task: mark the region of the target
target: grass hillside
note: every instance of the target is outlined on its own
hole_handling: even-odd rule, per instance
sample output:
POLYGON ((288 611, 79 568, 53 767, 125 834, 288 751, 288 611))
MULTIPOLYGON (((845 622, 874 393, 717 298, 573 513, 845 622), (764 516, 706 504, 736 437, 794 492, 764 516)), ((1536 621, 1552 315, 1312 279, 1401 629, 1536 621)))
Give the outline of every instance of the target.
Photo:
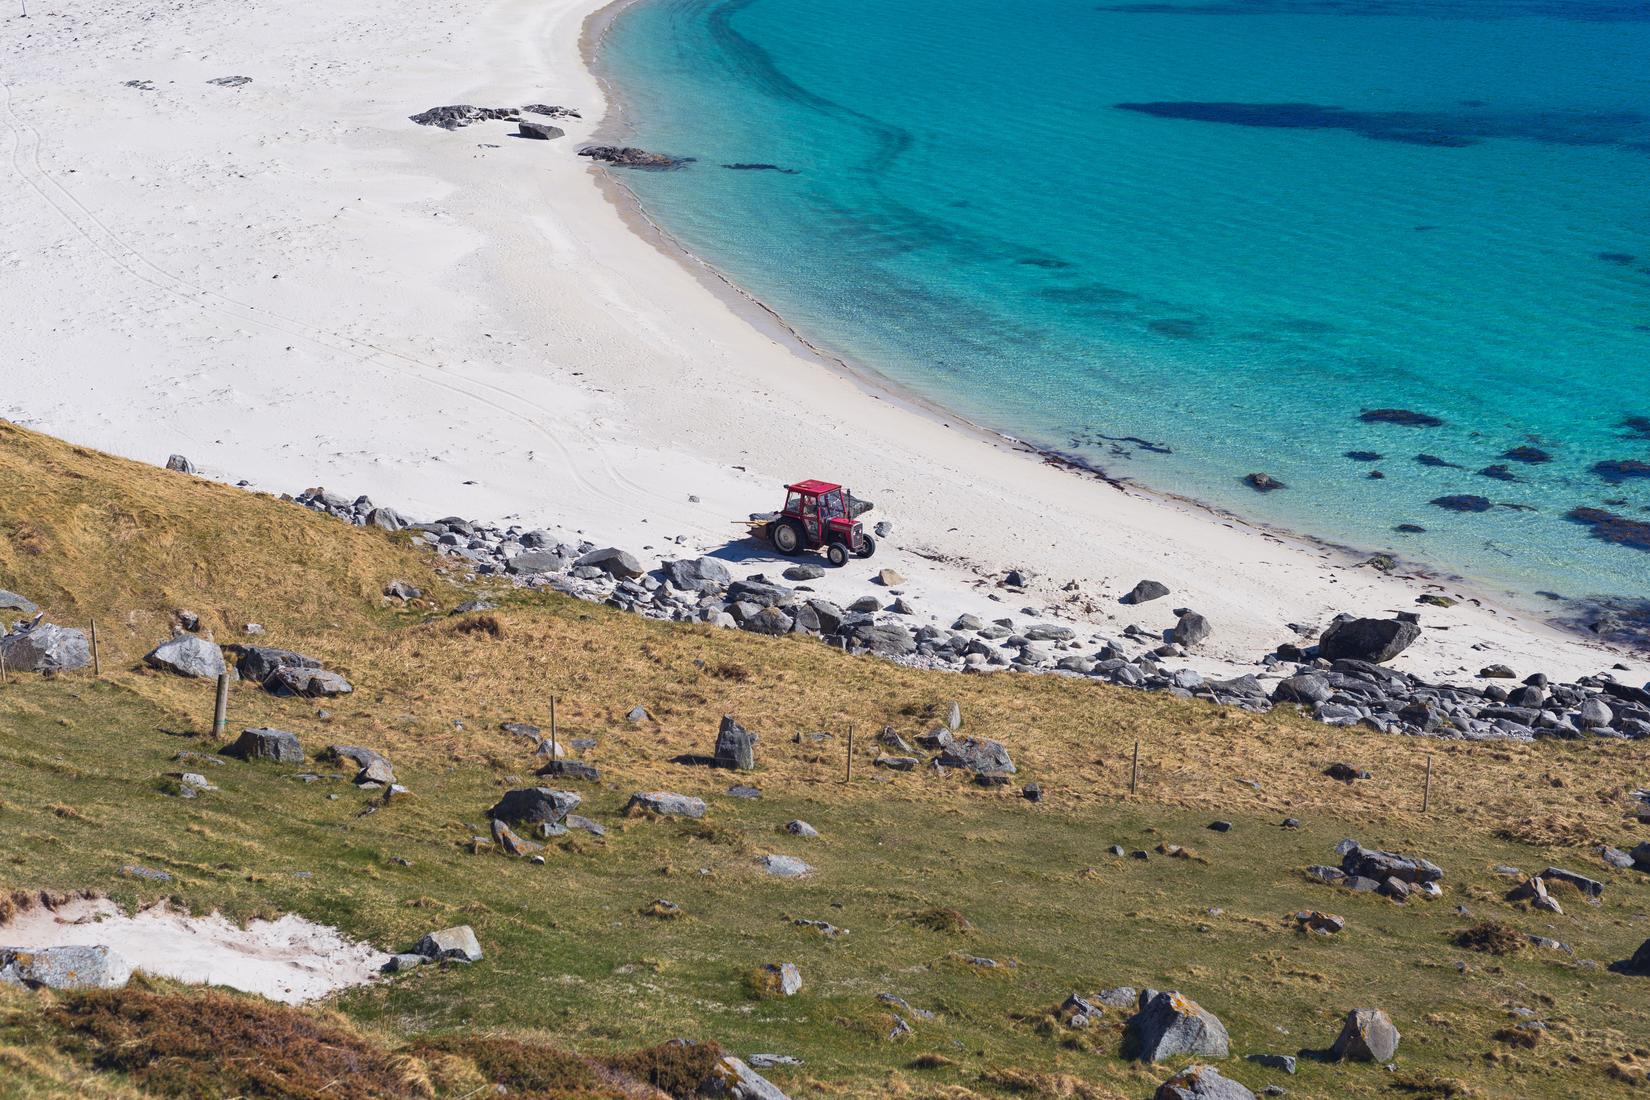
POLYGON ((1650 875, 1607 868, 1592 849, 1650 838, 1629 813, 1630 791, 1650 783, 1644 748, 1617 742, 1464 745, 1333 729, 1282 713, 1262 716, 1059 677, 922 673, 812 643, 652 622, 544 592, 464 585, 406 537, 350 527, 288 503, 84 450, 0 422, 0 586, 32 597, 61 625, 99 624, 103 675, 13 676, 0 689, 0 885, 21 892, 94 890, 129 906, 158 900, 239 918, 295 911, 393 951, 446 924, 473 924, 488 957, 475 967, 423 968, 301 1011, 144 980, 121 1000, 0 992, 0 1096, 341 1095, 297 1070, 250 1084, 192 1036, 200 1019, 247 1019, 245 1035, 293 1028, 318 1050, 352 1049, 383 1072, 352 1084, 360 1096, 463 1096, 502 1080, 518 1095, 624 1095, 525 1072, 524 1066, 644 1064, 661 1042, 679 1036, 804 1060, 767 1074, 792 1096, 1147 1096, 1178 1064, 1142 1067, 1119 1058, 1124 1011, 1081 1034, 1051 1018, 1067 994, 1120 985, 1181 989, 1226 1022, 1235 1054, 1221 1070, 1255 1089, 1277 1082, 1295 1098, 1643 1096, 1650 1059, 1650 981, 1608 971, 1650 935, 1650 875), (291 766, 227 763, 208 777, 222 789, 186 802, 162 780, 179 750, 211 751, 212 686, 141 666, 182 609, 225 645, 259 622, 263 642, 318 656, 356 684, 355 694, 319 703, 233 686, 229 730, 268 725, 295 732, 310 755, 335 742, 386 753, 413 795, 361 817, 368 799, 346 783, 296 783, 291 766), (502 790, 533 784, 531 746, 498 729, 503 721, 546 723, 555 695, 561 739, 592 738, 600 783, 565 783, 609 833, 553 842, 543 866, 469 848, 502 790), (958 776, 876 770, 874 732, 889 723, 910 740, 956 699, 968 733, 1004 741, 1021 770, 1013 787, 987 791, 958 776), (1345 838, 1433 859, 1447 871, 1445 897, 1402 905, 1313 883, 1302 873, 1345 838), (1404 1034, 1395 1069, 1304 1061, 1294 1078, 1242 1061, 1242 1054, 1327 1048, 1349 1008, 1384 1007, 1404 1034), (1563 917, 1506 903, 1499 863, 1535 871, 1556 862, 1607 882, 1602 905, 1565 896, 1563 917), (723 713, 761 734, 757 772, 737 775, 669 763, 677 754, 708 751, 723 713), (630 792, 661 787, 705 797, 706 820, 689 824, 622 818, 630 792), (1484 920, 1560 940, 1573 948, 1492 955, 1455 946, 1456 934, 1484 920), (794 998, 762 996, 755 970, 794 961, 806 984, 794 998), (1289 916, 1302 908, 1339 912, 1349 927, 1333 939, 1297 933, 1289 916), (755 857, 772 852, 803 856, 817 871, 798 882, 761 876, 755 857), (885 991, 936 1014, 896 1040, 885 991), (1336 760, 1370 769, 1375 778, 1348 787, 1321 774, 1336 760), (171 872, 161 886, 119 876, 131 862, 171 872), (426 595, 406 606, 379 595, 395 579, 426 595), (831 940, 791 922, 822 918, 852 933, 831 940), (1419 813, 1427 754, 1435 757, 1432 810, 1419 813), (480 594, 499 605, 478 615, 449 613, 480 594), (853 783, 843 782, 848 727, 857 732, 853 783), (1140 792, 1129 794, 1130 754, 1141 741, 1140 792), (761 787, 760 801, 725 796, 734 781, 761 787), (781 831, 795 817, 819 828, 809 841, 781 831), (1146 861, 1108 855, 1111 844, 1152 852, 1146 861), (681 906, 677 920, 652 915, 656 898, 681 906), (1020 798, 1020 782, 1041 784, 1041 805, 1020 798))

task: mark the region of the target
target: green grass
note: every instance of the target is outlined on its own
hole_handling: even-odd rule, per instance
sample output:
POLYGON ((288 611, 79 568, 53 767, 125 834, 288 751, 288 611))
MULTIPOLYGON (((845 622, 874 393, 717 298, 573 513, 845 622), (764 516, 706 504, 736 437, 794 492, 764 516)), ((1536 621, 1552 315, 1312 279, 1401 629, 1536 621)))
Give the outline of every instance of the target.
MULTIPOLYGON (((1647 777, 1643 750, 1618 744, 1450 745, 1391 739, 1050 678, 927 674, 833 653, 818 645, 650 623, 549 595, 501 592, 500 637, 457 631, 439 610, 463 596, 418 550, 269 500, 81 452, 0 424, 0 586, 48 595, 59 621, 98 616, 108 642, 104 677, 22 678, 0 687, 0 883, 22 890, 98 890, 129 906, 161 900, 240 918, 296 911, 392 950, 449 923, 473 924, 488 958, 474 967, 428 968, 338 997, 330 1008, 387 1051, 429 1036, 510 1036, 608 1056, 682 1036, 805 1059, 769 1075, 794 1096, 1146 1096, 1179 1065, 1140 1067, 1119 1059, 1123 1011, 1081 1034, 1049 1020, 1067 994, 1118 985, 1180 989, 1223 1018, 1236 1054, 1221 1070, 1254 1088, 1282 1082, 1293 1097, 1642 1095, 1650 1052, 1650 981, 1606 971, 1650 934, 1650 876, 1605 869, 1587 846, 1632 841, 1623 795, 1647 777), (334 659, 359 686, 355 695, 319 705, 235 687, 230 728, 267 724, 297 731, 311 755, 334 741, 387 750, 414 796, 360 817, 369 800, 343 780, 299 783, 292 767, 230 762, 207 773, 220 790, 189 801, 169 796, 161 779, 179 750, 207 752, 211 688, 136 667, 171 606, 192 606, 228 640, 235 622, 266 621, 272 640, 334 659), (501 790, 532 782, 533 758, 497 722, 539 718, 552 690, 562 697, 563 737, 596 736, 601 785, 570 783, 610 835, 551 844, 543 867, 467 848, 501 790), (1050 798, 1043 806, 926 772, 892 775, 869 768, 871 732, 888 720, 910 737, 951 697, 961 698, 969 729, 1002 738, 1050 798), (1445 898, 1403 906, 1314 884, 1300 873, 1345 837, 1433 858, 1447 871, 1445 898), (1397 1072, 1308 1061, 1287 1081, 1240 1055, 1327 1048, 1349 1008, 1384 1007, 1404 1034, 1397 1072), (1565 898, 1565 917, 1531 913, 1502 901, 1498 862, 1535 870, 1558 861, 1609 883, 1602 906, 1565 898), (724 796, 735 775, 668 764, 674 754, 707 748, 723 711, 761 732, 758 802, 724 796), (702 825, 621 818, 629 793, 658 786, 705 796, 712 807, 702 825), (1486 920, 1571 943, 1574 957, 1533 949, 1498 957, 1455 946, 1456 934, 1486 920), (853 721, 866 754, 845 786, 840 742, 793 744, 790 734, 853 721), (806 984, 793 998, 756 996, 751 971, 794 961, 806 984), (405 576, 434 594, 431 607, 389 608, 375 594, 389 576, 405 576), (802 856, 817 870, 800 882, 761 876, 754 859, 766 851, 802 856), (1290 915, 1311 907, 1345 915, 1349 928, 1332 939, 1298 933, 1290 915), (897 1042, 882 991, 938 1013, 897 1042), (1534 1049, 1497 1039, 1522 1007, 1550 1025, 1534 1049), (1423 751, 1439 754, 1434 814, 1414 812, 1423 751), (1349 789, 1319 774, 1336 758, 1372 766, 1377 779, 1349 789), (1127 795, 1127 752, 1137 736, 1146 741, 1142 793, 1127 795), (126 863, 168 870, 165 886, 119 876, 126 863), (819 918, 852 932, 833 940, 791 922, 819 918), (128 533, 124 500, 141 502, 141 540, 128 533), (799 816, 823 834, 810 841, 780 831, 799 816), (659 719, 637 727, 620 716, 639 701, 659 719), (1109 856, 1110 844, 1154 851, 1147 862, 1109 856), (661 897, 682 906, 674 921, 647 913, 661 897), (986 956, 1013 966, 981 971, 959 956, 986 956), (1156 855, 1160 843, 1190 848, 1189 860, 1156 855), (1203 828, 1215 816, 1236 824, 1226 835, 1203 828)), ((178 1095, 87 1068, 37 1016, 46 998, 0 994, 0 1097, 178 1095)))

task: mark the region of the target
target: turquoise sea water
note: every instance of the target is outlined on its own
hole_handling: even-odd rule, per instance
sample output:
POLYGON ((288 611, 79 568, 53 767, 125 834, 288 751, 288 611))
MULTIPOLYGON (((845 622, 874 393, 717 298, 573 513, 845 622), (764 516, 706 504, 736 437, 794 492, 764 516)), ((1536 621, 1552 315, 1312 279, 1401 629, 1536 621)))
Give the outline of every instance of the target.
POLYGON ((1339 543, 1393 551, 1522 593, 1650 598, 1650 526, 1650 478, 1600 476, 1598 461, 1649 461, 1650 412, 1650 4, 1579 0, 1017 0, 642 0, 615 20, 599 59, 620 100, 618 138, 697 161, 680 171, 623 174, 651 217, 822 346, 985 425, 1133 479, 1339 543), (1443 420, 1438 428, 1362 422, 1361 410, 1405 408, 1443 420), (1601 529, 1566 517, 1580 506, 1620 517, 1614 532, 1644 549, 1594 537, 1601 529), (1488 512, 1452 513, 1428 502, 1451 494, 1487 497, 1488 512), (1260 470, 1288 487, 1261 495, 1240 480, 1260 470), (1521 445, 1551 454, 1539 465, 1501 457, 1521 445), (1509 481, 1478 472, 1502 464, 1509 481))

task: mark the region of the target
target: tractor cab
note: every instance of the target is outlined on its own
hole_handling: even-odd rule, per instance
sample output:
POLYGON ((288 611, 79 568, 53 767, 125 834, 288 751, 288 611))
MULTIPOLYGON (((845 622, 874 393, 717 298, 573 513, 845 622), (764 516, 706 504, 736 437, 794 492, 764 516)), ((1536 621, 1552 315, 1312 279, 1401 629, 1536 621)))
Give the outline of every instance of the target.
POLYGON ((872 509, 870 502, 859 500, 841 485, 815 480, 806 480, 788 485, 784 508, 769 525, 769 537, 778 551, 787 556, 822 548, 833 565, 845 564, 850 554, 862 558, 870 558, 875 550, 875 540, 864 531, 858 517, 872 509))

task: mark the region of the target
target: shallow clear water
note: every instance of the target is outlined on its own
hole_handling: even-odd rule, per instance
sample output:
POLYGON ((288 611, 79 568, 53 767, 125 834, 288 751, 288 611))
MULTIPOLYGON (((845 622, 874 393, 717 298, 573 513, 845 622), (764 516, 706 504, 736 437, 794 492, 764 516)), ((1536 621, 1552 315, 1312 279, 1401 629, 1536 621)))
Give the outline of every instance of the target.
POLYGON ((621 99, 624 140, 698 161, 682 171, 623 175, 654 219, 821 345, 981 423, 1143 482, 1338 542, 1395 551, 1527 594, 1650 596, 1650 552, 1601 540, 1566 514, 1581 505, 1650 524, 1650 478, 1610 482, 1590 470, 1599 460, 1650 460, 1650 424, 1635 432, 1624 419, 1650 416, 1650 5, 1569 0, 1225 0, 1130 4, 1091 0, 643 0, 615 20, 600 58, 621 99), (1429 429, 1360 421, 1360 410, 1392 407, 1421 411, 1445 422, 1429 429), (1488 497, 1490 511, 1459 515, 1428 502, 1454 493, 1488 497), (1288 487, 1261 495, 1240 480, 1260 470, 1288 487), (1543 465, 1501 457, 1524 444, 1551 453, 1543 465), (1477 472, 1501 463, 1515 482, 1477 472))

